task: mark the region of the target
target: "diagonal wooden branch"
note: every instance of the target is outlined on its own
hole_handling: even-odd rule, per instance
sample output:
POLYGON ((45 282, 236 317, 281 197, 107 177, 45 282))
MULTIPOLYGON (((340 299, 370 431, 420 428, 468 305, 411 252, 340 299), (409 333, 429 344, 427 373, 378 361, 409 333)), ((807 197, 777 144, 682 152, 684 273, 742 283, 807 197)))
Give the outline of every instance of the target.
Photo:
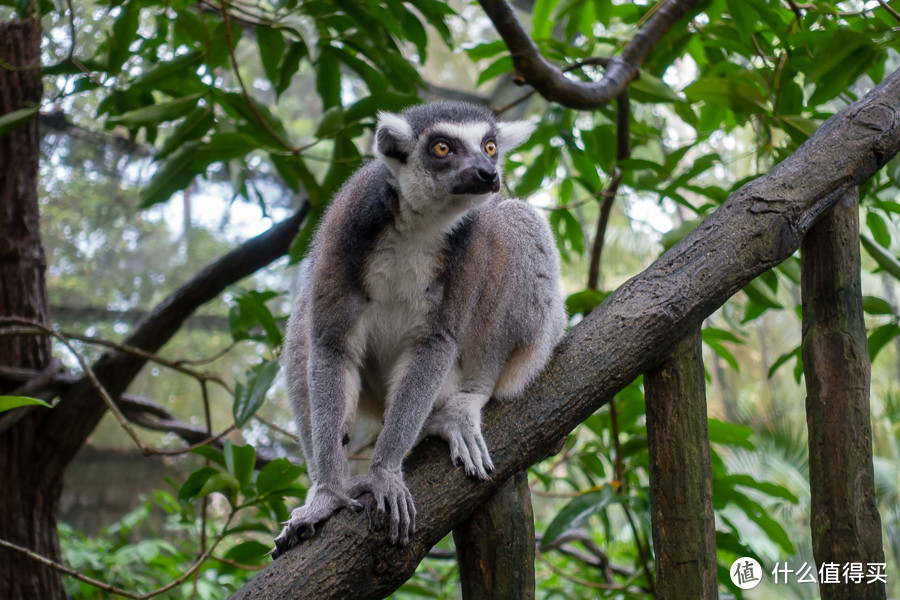
POLYGON ((564 436, 640 374, 657 364, 687 333, 755 277, 793 254, 812 225, 827 211, 848 188, 868 179, 900 150, 900 70, 887 78, 864 98, 833 116, 799 149, 764 176, 744 185, 701 225, 639 275, 624 284, 564 338, 543 374, 531 385, 519 401, 487 404, 483 428, 496 468, 492 481, 479 483, 467 480, 461 470, 451 467, 446 444, 428 439, 409 455, 404 467, 418 510, 418 529, 407 547, 390 546, 385 532, 369 532, 365 515, 342 511, 325 523, 314 538, 287 552, 233 596, 238 599, 287 598, 383 598, 409 578, 429 549, 497 490, 507 478, 544 458, 564 436))
MULTIPOLYGON (((286 254, 291 242, 309 210, 309 204, 305 203, 298 212, 259 235, 247 241, 206 267, 166 298, 141 320, 124 340, 122 344, 151 352, 155 352, 171 339, 188 317, 200 306, 218 296, 226 287, 255 272, 286 254)), ((42 425, 42 437, 46 442, 43 451, 46 468, 63 468, 91 433, 107 409, 89 382, 84 378, 68 388, 55 408, 50 412, 42 425)), ((97 378, 113 398, 119 398, 146 362, 147 358, 135 354, 113 351, 103 355, 92 367, 97 378)))
POLYGON ((629 81, 635 77, 642 61, 655 45, 680 19, 691 11, 699 4, 701 0, 663 0, 643 28, 637 31, 620 55, 610 58, 606 66, 603 78, 597 82, 586 82, 569 79, 561 70, 544 59, 537 46, 524 29, 507 0, 479 0, 480 4, 509 49, 515 70, 524 82, 532 86, 547 100, 572 108, 591 110, 602 107, 618 95, 629 81))

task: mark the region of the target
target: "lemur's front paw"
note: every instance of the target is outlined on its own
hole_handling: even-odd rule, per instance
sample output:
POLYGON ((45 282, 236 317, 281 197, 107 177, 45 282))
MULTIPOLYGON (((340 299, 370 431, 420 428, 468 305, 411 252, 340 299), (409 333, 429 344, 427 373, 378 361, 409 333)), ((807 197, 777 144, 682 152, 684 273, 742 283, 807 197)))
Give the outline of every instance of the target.
POLYGON ((400 473, 387 471, 376 467, 366 475, 353 478, 348 485, 348 494, 355 499, 367 493, 373 496, 375 503, 375 524, 380 528, 384 523, 387 515, 389 520, 389 530, 391 542, 395 544, 407 545, 409 541, 409 536, 414 532, 416 511, 411 493, 406 486, 400 473))
POLYGON ((362 509, 362 504, 354 499, 341 488, 321 487, 310 491, 306 504, 292 511, 290 519, 283 523, 284 527, 281 534, 274 539, 275 547, 271 555, 276 559, 304 539, 314 536, 316 527, 342 508, 350 508, 357 511, 362 509))

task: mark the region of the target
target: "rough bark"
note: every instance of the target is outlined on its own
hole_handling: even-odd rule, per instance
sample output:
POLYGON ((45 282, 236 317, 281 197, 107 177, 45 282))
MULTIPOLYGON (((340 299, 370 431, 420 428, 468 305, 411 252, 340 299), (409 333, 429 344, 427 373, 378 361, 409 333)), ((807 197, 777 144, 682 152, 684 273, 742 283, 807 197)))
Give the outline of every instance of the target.
POLYGON ((527 473, 521 471, 508 481, 486 503, 477 508, 469 518, 453 530, 453 537, 457 550, 463 600, 529 600, 535 597, 535 540, 534 519, 527 473))
POLYGON ((501 482, 545 457, 559 440, 637 376, 656 365, 674 345, 753 278, 795 253, 808 231, 845 191, 870 177, 900 149, 900 72, 892 74, 862 99, 830 118, 805 144, 766 175, 743 186, 698 227, 641 274, 624 284, 563 339, 544 372, 517 401, 487 404, 482 427, 495 464, 493 480, 479 483, 467 480, 461 470, 450 468, 446 445, 428 439, 408 456, 404 470, 417 507, 417 531, 406 547, 390 546, 385 532, 368 532, 364 515, 343 512, 331 518, 310 541, 295 548, 270 565, 233 597, 238 598, 383 598, 409 577, 430 548, 497 490, 501 482))
MULTIPOLYGON (((34 120, 0 137, 0 315, 23 317, 47 323, 47 299, 44 276, 46 263, 40 237, 37 176, 39 149, 38 121, 34 120)), ((61 490, 61 472, 39 462, 37 454, 41 441, 39 430, 45 412, 35 411, 22 418, 15 427, 0 434, 0 528, 0 537, 55 559, 59 557, 55 517, 61 490)), ((0 60, 19 69, 9 70, 0 67, 0 115, 40 104, 42 92, 40 71, 35 68, 40 62, 40 30, 36 21, 30 19, 0 24, 0 60)), ((62 581, 55 571, 34 563, 20 554, 0 548, 0 597, 9 600, 53 599, 63 597, 62 581)), ((39 370, 51 361, 50 340, 45 336, 0 337, 0 365, 39 370)), ((0 389, 0 394, 11 393, 13 389, 0 389)))
POLYGON ((660 600, 676 600, 682 598, 708 600, 717 598, 717 564, 705 385, 700 332, 699 326, 678 344, 673 352, 654 368, 647 372, 644 379, 650 463, 650 484, 651 518, 656 565, 656 592, 660 600))
POLYGON ((835 563, 841 571, 841 584, 819 584, 822 600, 873 600, 885 598, 885 585, 880 582, 843 583, 843 565, 856 562, 867 572, 867 563, 885 563, 880 520, 875 497, 869 403, 870 365, 861 296, 858 203, 857 193, 854 189, 806 235, 801 248, 803 328, 802 355, 807 391, 806 405, 808 429, 813 554, 819 568, 825 563, 835 563))

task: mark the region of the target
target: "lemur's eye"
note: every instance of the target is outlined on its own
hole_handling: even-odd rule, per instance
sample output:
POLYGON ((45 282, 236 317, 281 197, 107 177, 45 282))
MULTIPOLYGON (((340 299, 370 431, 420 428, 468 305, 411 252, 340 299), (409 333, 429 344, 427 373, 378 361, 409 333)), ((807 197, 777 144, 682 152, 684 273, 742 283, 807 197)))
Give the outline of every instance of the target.
POLYGON ((497 147, 495 141, 488 141, 483 148, 488 155, 492 156, 496 155, 497 151, 497 147))
POLYGON ((441 157, 447 156, 450 152, 450 147, 447 143, 442 141, 437 141, 432 147, 433 152, 438 156, 441 157))

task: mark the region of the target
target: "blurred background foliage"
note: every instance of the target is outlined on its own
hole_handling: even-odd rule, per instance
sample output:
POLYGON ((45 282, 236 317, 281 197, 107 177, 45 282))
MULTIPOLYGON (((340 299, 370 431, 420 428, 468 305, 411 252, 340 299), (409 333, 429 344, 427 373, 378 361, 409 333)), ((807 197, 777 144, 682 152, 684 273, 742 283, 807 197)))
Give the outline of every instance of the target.
MULTIPOLYGON (((130 511, 111 510, 87 532, 74 521, 60 526, 65 561, 80 572, 135 592, 147 592, 179 577, 213 537, 220 545, 194 576, 161 596, 174 598, 218 598, 239 587, 264 563, 278 522, 303 498, 306 482, 276 361, 297 271, 319 217, 340 184, 369 156, 376 111, 397 110, 425 99, 462 98, 490 104, 506 119, 530 119, 539 124, 534 137, 507 161, 508 189, 546 212, 564 259, 565 286, 572 327, 619 284, 636 274, 720 205, 730 193, 791 153, 827 118, 899 67, 900 14, 881 1, 807 2, 709 0, 660 40, 630 88, 630 158, 616 158, 615 104, 590 113, 562 108, 515 84, 509 55, 479 5, 458 0, 257 0, 0 0, 0 20, 37 11, 44 31, 45 101, 39 108, 43 129, 41 208, 52 316, 66 330, 119 340, 137 318, 207 263, 309 202, 311 211, 286 260, 277 263, 212 302, 162 352, 168 359, 216 358, 202 367, 221 376, 227 385, 210 387, 211 424, 206 422, 197 382, 157 366, 147 367, 131 390, 158 402, 180 419, 216 431, 237 424, 223 451, 203 447, 188 458, 167 460, 167 474, 128 489, 130 511), (587 276, 604 191, 617 176, 621 181, 606 230, 598 283, 588 289, 587 276)), ((726 570, 737 556, 755 556, 769 572, 777 562, 810 563, 808 471, 800 341, 799 260, 796 256, 758 278, 707 320, 703 333, 722 598, 815 598, 816 585, 766 585, 746 593, 732 586, 726 570)), ((638 380, 615 398, 615 416, 605 406, 569 435, 563 452, 530 469, 539 548, 537 567, 538 598, 649 598, 647 568, 651 567, 647 448, 642 385, 638 380)), ((871 356, 875 473, 886 548, 889 596, 897 596, 900 567, 900 345, 898 316, 900 163, 896 158, 861 189, 863 280, 871 356)), ((544 56, 583 81, 602 77, 601 67, 573 68, 580 59, 617 54, 659 4, 602 0, 521 0, 515 7, 544 56)), ((458 598, 458 577, 449 539, 441 543, 396 598, 458 598)), ((134 449, 115 420, 107 417, 84 452, 134 449)), ((149 443, 173 449, 184 444, 173 433, 141 432, 149 443)), ((66 587, 75 599, 104 597, 98 589, 69 578, 66 587)), ((69 478, 66 503, 75 504, 89 482, 76 474, 69 478)), ((111 487, 127 466, 119 465, 89 485, 111 487)), ((77 349, 94 358, 101 349, 79 342, 77 349)), ((352 448, 364 464, 366 438, 352 448)), ((16 118, 2 117, 0 132, 16 126, 16 118)))

